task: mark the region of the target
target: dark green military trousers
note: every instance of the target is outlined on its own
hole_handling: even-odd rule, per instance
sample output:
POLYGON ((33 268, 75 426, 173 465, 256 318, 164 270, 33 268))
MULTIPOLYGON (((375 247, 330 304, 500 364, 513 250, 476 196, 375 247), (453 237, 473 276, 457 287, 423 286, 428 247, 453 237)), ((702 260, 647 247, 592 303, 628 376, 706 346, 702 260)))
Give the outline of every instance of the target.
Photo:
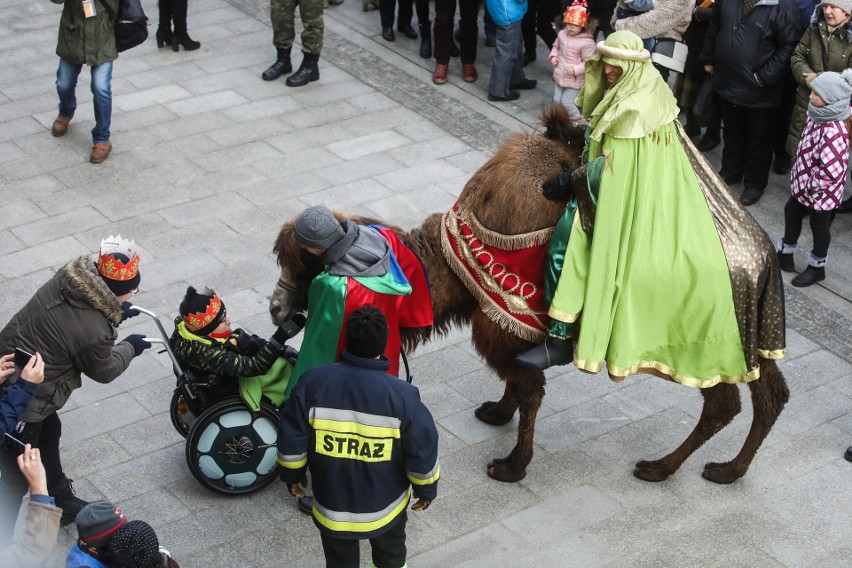
POLYGON ((323 0, 270 0, 271 10, 271 21, 273 29, 273 43, 278 48, 291 49, 295 38, 295 9, 298 4, 300 18, 304 28, 301 34, 302 49, 304 53, 319 55, 322 49, 324 28, 323 17, 323 0))

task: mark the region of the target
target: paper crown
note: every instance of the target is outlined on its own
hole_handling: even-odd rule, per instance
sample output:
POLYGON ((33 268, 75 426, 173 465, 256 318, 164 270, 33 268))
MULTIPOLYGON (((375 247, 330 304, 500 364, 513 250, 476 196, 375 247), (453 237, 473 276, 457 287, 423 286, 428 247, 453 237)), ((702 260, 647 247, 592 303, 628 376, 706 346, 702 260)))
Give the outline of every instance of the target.
MULTIPOLYGON (((214 292, 206 305, 206 309, 202 312, 188 313, 182 317, 189 331, 194 332, 202 330, 214 323, 223 309, 223 305, 218 295, 214 292)), ((202 294, 195 297, 205 296, 202 294)))
POLYGON ((588 23, 589 18, 588 11, 588 5, 586 0, 575 0, 564 12, 563 22, 566 24, 571 24, 576 25, 584 29, 588 23))
POLYGON ((119 236, 110 236, 102 240, 97 264, 98 272, 105 278, 118 281, 127 281, 137 278, 140 258, 136 250, 135 242, 127 240, 119 236), (121 254, 126 260, 116 256, 121 254))

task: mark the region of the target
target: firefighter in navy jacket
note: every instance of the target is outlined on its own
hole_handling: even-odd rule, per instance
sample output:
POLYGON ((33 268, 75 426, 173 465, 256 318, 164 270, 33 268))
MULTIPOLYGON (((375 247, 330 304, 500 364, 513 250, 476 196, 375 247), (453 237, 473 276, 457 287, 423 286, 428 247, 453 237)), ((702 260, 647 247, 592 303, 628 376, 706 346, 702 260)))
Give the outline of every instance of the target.
POLYGON ((327 566, 338 568, 359 567, 359 539, 370 539, 374 566, 381 568, 400 568, 406 565, 405 531, 406 511, 412 491, 419 500, 411 507, 416 511, 425 509, 436 496, 440 469, 438 463, 438 435, 432 416, 420 399, 418 389, 386 372, 390 362, 383 356, 388 334, 387 322, 381 311, 370 305, 353 312, 346 323, 346 346, 339 363, 315 367, 303 375, 283 409, 278 434, 278 461, 283 466, 281 478, 298 495, 297 485, 310 467, 314 494, 313 517, 321 535, 327 566))

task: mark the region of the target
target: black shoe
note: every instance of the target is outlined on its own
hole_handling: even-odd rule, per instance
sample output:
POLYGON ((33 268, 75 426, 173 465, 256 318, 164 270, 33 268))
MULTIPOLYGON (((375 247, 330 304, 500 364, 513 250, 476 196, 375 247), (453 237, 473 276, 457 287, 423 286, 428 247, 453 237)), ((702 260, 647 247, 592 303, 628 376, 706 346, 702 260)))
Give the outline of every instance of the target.
POLYGON ((788 174, 792 166, 791 160, 789 156, 784 155, 782 156, 776 156, 773 163, 773 172, 779 175, 784 175, 788 174))
POLYGON ((162 30, 158 29, 156 33, 156 43, 158 48, 162 48, 165 46, 170 46, 172 43, 172 31, 169 29, 162 30))
POLYGON ((792 253, 785 254, 777 251, 777 256, 781 270, 785 272, 796 272, 794 261, 794 258, 792 253))
POLYGON ((536 59, 536 53, 533 49, 529 51, 525 51, 524 55, 523 56, 523 66, 525 66, 535 61, 536 59))
POLYGON ((389 42, 395 41, 395 35, 392 27, 383 27, 381 35, 383 39, 389 42))
POLYGON ((715 135, 705 133, 705 134, 698 143, 696 147, 699 151, 706 152, 714 149, 721 143, 721 139, 717 132, 715 135))
POLYGON ((318 62, 319 54, 305 54, 301 65, 298 71, 286 79, 286 85, 290 87, 298 87, 306 85, 310 82, 316 81, 320 78, 318 67, 318 62))
POLYGON ((834 212, 842 214, 848 213, 852 213, 852 198, 842 202, 841 205, 834 212))
POLYGON ((817 268, 809 265, 806 270, 791 280, 792 285, 796 287, 807 287, 819 282, 825 280, 825 271, 824 267, 817 268))
POLYGON ((526 78, 522 82, 515 84, 510 84, 510 90, 530 90, 536 88, 537 84, 536 80, 526 78))
POLYGON ((283 74, 292 72, 292 65, 288 58, 286 61, 278 60, 274 63, 262 73, 262 79, 266 81, 271 81, 279 78, 283 74))
POLYGON ((421 43, 419 52, 420 58, 428 59, 432 57, 432 44, 431 31, 429 25, 419 25, 421 43))
POLYGON ((742 181, 742 175, 737 175, 727 171, 722 168, 719 172, 720 176, 727 185, 731 186, 736 184, 742 181))
POLYGON ((200 42, 192 40, 189 36, 185 34, 181 36, 175 32, 172 39, 172 47, 174 52, 179 52, 179 46, 183 47, 185 51, 191 51, 199 49, 201 45, 200 42))
POLYGON ((299 511, 309 516, 313 516, 313 497, 309 496, 305 496, 297 500, 297 504, 299 511))
POLYGON ((693 121, 687 120, 684 126, 684 131, 687 136, 691 138, 695 137, 701 134, 701 128, 696 124, 693 121))
POLYGON ((71 479, 64 478, 60 482, 48 491, 49 495, 54 498, 55 505, 63 510, 59 525, 64 526, 74 522, 77 515, 88 503, 75 495, 73 488, 71 479))
POLYGON ((762 197, 764 189, 747 186, 742 193, 740 197, 740 201, 743 205, 748 206, 755 204, 762 197))
POLYGON ((398 26, 397 30, 408 38, 411 39, 417 39, 418 35, 416 31, 409 25, 403 26, 398 26))
POLYGON ((498 102, 503 102, 512 101, 516 100, 520 98, 520 92, 516 91, 511 91, 511 89, 505 97, 497 96, 489 94, 487 98, 489 101, 498 102))
POLYGON ((518 366, 529 369, 543 370, 556 365, 564 365, 570 363, 573 358, 573 345, 571 339, 564 339, 548 336, 544 342, 518 355, 513 359, 518 366))
POLYGON ((852 462, 852 446, 850 446, 845 452, 844 456, 846 460, 852 462))

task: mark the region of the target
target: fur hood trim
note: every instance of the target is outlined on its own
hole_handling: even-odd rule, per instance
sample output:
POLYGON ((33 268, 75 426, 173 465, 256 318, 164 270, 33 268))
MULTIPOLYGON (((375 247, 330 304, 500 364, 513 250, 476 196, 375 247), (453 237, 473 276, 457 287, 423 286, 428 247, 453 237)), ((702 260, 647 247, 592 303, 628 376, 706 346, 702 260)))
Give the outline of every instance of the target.
MULTIPOLYGON (((840 39, 845 43, 852 43, 852 17, 850 17, 837 32, 840 39)), ((821 7, 822 3, 816 5, 815 9, 811 17, 811 26, 818 28, 819 24, 825 22, 825 15, 821 7)))
POLYGON ((103 313, 106 318, 116 327, 121 321, 122 315, 121 306, 116 297, 109 289, 97 271, 95 263, 86 256, 82 256, 66 264, 65 271, 68 285, 76 291, 80 298, 97 310, 103 313))

